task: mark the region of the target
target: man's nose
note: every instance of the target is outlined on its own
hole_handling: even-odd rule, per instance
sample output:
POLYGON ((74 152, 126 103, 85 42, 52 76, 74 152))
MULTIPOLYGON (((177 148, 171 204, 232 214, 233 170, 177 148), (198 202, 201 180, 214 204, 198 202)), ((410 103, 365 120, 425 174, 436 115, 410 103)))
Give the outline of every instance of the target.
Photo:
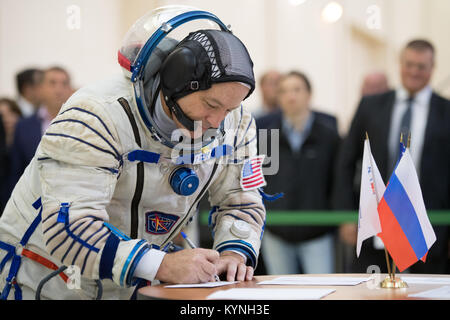
POLYGON ((217 110, 210 112, 205 118, 205 119, 212 127, 217 128, 219 127, 221 122, 225 119, 226 115, 227 114, 225 110, 217 110))

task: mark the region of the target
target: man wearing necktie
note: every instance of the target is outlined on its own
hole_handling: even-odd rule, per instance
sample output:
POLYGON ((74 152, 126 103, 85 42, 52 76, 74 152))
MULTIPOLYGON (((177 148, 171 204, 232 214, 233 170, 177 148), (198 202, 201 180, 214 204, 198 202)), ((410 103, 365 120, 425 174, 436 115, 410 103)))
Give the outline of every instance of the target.
MULTIPOLYGON (((425 204, 427 210, 450 210, 450 101, 438 95, 429 85, 435 64, 435 50, 432 44, 426 40, 412 40, 403 49, 400 56, 400 72, 401 84, 397 89, 380 94, 363 97, 357 109, 347 136, 343 142, 338 160, 338 167, 333 201, 335 209, 348 210, 358 210, 360 171, 356 169, 362 157, 365 132, 369 135, 373 155, 385 183, 387 183, 398 159, 400 135, 402 134, 406 143, 409 133, 411 137, 410 151, 419 177, 425 204)), ((433 225, 438 240, 430 250, 426 263, 419 262, 407 270, 411 272, 424 273, 448 273, 448 226, 439 226, 433 225)), ((386 264, 382 243, 375 239, 364 243, 358 260, 353 250, 347 271, 356 272, 366 272, 369 265, 377 265, 385 272, 386 264)), ((341 225, 340 231, 341 239, 345 244, 353 247, 356 243, 356 234, 357 226, 353 224, 341 225)))

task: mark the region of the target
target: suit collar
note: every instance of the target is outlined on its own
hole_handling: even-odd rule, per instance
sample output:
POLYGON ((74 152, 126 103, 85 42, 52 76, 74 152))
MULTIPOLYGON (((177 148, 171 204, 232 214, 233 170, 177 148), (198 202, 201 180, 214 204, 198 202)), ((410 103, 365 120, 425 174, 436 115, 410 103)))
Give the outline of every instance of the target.
MULTIPOLYGON (((432 96, 432 91, 431 87, 428 85, 414 95, 414 102, 420 105, 426 105, 430 102, 431 94, 432 96)), ((396 91, 396 100, 397 102, 401 102, 405 101, 409 98, 409 94, 407 90, 402 86, 400 86, 396 91)))

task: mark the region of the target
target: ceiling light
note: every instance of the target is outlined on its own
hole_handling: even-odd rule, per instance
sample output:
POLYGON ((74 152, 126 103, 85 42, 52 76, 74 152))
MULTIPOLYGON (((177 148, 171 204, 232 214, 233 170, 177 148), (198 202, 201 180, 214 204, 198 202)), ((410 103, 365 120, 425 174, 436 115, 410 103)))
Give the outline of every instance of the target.
POLYGON ((324 22, 328 23, 332 23, 336 22, 342 17, 343 11, 342 5, 334 1, 329 3, 324 7, 322 11, 322 15, 321 15, 324 22))

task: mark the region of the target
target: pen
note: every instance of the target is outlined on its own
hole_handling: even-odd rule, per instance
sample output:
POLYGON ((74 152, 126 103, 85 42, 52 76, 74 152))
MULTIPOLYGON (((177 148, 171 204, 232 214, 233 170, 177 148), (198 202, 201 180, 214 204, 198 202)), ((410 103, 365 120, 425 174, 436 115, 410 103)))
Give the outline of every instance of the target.
MULTIPOLYGON (((195 244, 191 241, 189 237, 182 231, 181 232, 182 237, 186 240, 186 241, 191 248, 194 249, 196 248, 195 244)), ((215 279, 218 283, 220 280, 217 274, 215 275, 215 279)))

